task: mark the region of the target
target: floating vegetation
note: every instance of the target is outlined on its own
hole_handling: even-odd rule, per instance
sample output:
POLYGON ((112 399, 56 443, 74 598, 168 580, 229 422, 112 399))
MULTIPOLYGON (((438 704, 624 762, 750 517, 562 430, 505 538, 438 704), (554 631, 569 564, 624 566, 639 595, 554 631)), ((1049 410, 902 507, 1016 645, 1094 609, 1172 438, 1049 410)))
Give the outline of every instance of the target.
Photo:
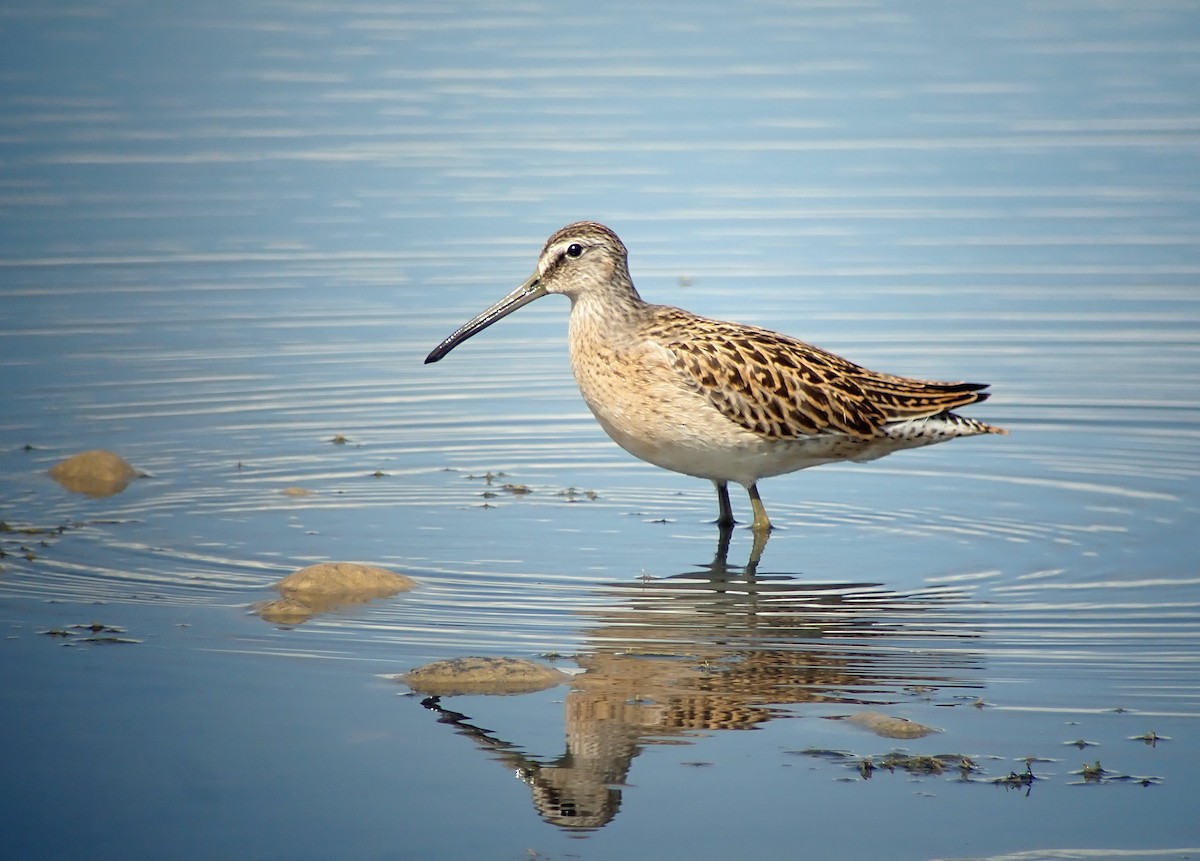
POLYGON ((925 776, 940 776, 944 774, 956 775, 964 781, 972 774, 982 770, 973 757, 961 754, 911 755, 900 752, 894 752, 883 756, 874 766, 878 769, 885 769, 892 773, 903 771, 910 775, 925 776))
POLYGON ((974 757, 961 754, 914 755, 903 751, 894 751, 881 755, 862 755, 842 750, 809 748, 789 753, 837 762, 841 763, 856 770, 862 779, 868 780, 878 771, 886 771, 892 774, 902 772, 914 776, 932 776, 955 775, 964 780, 969 779, 969 775, 982 771, 974 757))
MULTIPOLYGON (((894 751, 881 755, 863 755, 836 749, 808 748, 785 753, 830 761, 854 770, 860 779, 869 780, 882 771, 890 774, 903 773, 911 777, 954 777, 960 782, 985 782, 1008 789, 1022 790, 1029 794, 1035 782, 1045 779, 1034 774, 1033 765, 1038 762, 1054 762, 1055 760, 1030 756, 1024 759, 1025 767, 1023 771, 1012 770, 1006 775, 984 779, 985 770, 979 763, 984 757, 959 754, 914 754, 904 751, 894 751)), ((1142 786, 1156 785, 1162 782, 1161 777, 1128 775, 1104 769, 1098 760, 1070 773, 1081 778, 1074 784, 1133 783, 1142 786)))
POLYGON ((1033 773, 1030 765, 1028 762, 1026 769, 1023 773, 1018 773, 1014 771, 1010 772, 1008 776, 999 778, 992 781, 995 785, 1002 786, 1008 789, 1025 789, 1027 796, 1031 790, 1034 782, 1039 779, 1033 773))
POLYGON ((71 625, 67 628, 54 628, 39 632, 43 635, 64 640, 66 645, 71 645, 76 643, 115 644, 139 644, 141 640, 118 636, 125 633, 125 629, 115 626, 96 622, 71 625))
POLYGON ((1129 739, 1140 741, 1151 747, 1155 747, 1158 741, 1170 741, 1170 737, 1160 735, 1153 731, 1149 731, 1140 735, 1130 736, 1129 739))
POLYGON ((14 526, 4 521, 0 521, 0 533, 8 533, 22 535, 40 535, 51 536, 60 535, 70 528, 66 525, 60 525, 53 527, 21 526, 14 526))
POLYGON ((111 635, 95 635, 97 636, 86 637, 75 642, 103 644, 103 645, 118 644, 141 644, 141 640, 111 635))
POLYGON ((857 756, 851 752, 831 749, 810 748, 799 750, 786 751, 786 753, 799 756, 805 756, 836 761, 842 761, 850 759, 857 759, 857 756))
POLYGON ((79 524, 64 524, 48 527, 29 525, 15 525, 0 520, 0 559, 11 555, 20 557, 29 562, 35 562, 39 557, 39 549, 52 547, 52 540, 62 535, 69 529, 79 526, 79 524))
POLYGON ((1119 783, 1133 783, 1144 787, 1162 783, 1161 778, 1153 776, 1140 776, 1130 775, 1106 769, 1102 766, 1101 761, 1097 760, 1090 764, 1085 764, 1079 769, 1071 772, 1071 774, 1080 777, 1080 780, 1074 781, 1075 785, 1089 785, 1119 783))
MULTIPOLYGON (((534 492, 528 485, 515 483, 505 483, 497 489, 493 489, 493 480, 498 477, 503 476, 503 473, 494 474, 489 472, 483 478, 489 489, 481 492, 481 496, 486 499, 493 499, 498 497, 502 492, 515 496, 522 496, 530 494, 534 492)), ((481 478, 476 476, 469 476, 469 478, 481 478)))
POLYGON ((125 629, 101 623, 94 622, 89 624, 81 624, 73 625, 72 628, 87 630, 94 634, 101 633, 124 633, 125 629))
POLYGON ((593 501, 599 498, 598 492, 591 490, 581 491, 574 487, 568 487, 555 495, 566 498, 568 502, 578 502, 584 500, 593 501))

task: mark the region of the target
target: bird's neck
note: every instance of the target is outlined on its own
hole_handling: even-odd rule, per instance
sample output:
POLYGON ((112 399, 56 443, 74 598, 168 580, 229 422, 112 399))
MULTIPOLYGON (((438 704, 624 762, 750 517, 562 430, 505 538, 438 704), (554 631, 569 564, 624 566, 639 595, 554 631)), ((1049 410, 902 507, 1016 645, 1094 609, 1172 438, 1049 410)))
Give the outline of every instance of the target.
POLYGON ((569 323, 572 352, 580 349, 604 352, 611 350, 619 350, 636 336, 648 305, 641 298, 630 283, 618 289, 589 290, 572 297, 572 308, 569 323))

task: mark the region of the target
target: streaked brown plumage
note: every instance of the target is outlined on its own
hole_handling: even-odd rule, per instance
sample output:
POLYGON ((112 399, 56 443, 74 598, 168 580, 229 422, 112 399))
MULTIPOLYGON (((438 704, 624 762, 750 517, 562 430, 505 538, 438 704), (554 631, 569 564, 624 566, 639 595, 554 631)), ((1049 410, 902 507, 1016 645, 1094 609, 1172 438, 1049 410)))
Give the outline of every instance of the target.
POLYGON ((729 480, 742 484, 750 495, 756 532, 772 528, 755 486, 759 479, 829 462, 870 460, 900 449, 935 443, 958 436, 1006 432, 950 411, 988 398, 984 384, 933 382, 874 372, 804 342, 765 329, 700 317, 680 309, 643 302, 629 277, 626 248, 610 229, 594 222, 581 222, 562 228, 546 241, 535 273, 524 284, 453 333, 428 355, 426 362, 436 362, 457 345, 523 305, 549 293, 563 293, 572 300, 569 341, 572 366, 583 397, 606 432, 630 453, 659 467, 711 480, 717 489, 722 526, 733 523, 727 488, 729 480))

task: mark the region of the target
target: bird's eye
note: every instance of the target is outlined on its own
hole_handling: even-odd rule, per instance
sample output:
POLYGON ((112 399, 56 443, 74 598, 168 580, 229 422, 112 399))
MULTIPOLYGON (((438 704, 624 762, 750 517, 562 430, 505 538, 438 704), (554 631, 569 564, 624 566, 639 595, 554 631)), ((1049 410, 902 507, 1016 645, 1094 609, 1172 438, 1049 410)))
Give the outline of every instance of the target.
POLYGON ((566 256, 573 258, 579 258, 583 252, 583 246, 578 243, 573 243, 568 246, 565 252, 566 256))

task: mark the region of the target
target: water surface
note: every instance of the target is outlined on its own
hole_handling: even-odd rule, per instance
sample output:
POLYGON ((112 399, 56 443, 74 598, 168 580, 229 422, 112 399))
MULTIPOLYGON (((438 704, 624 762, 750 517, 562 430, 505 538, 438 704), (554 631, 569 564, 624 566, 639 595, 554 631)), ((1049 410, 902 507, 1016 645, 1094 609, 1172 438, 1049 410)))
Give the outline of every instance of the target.
POLYGON ((643 6, 210 4, 192 11, 115 3, 5 11, 0 32, 0 397, 0 593, 9 789, 0 823, 21 857, 560 858, 899 857, 1185 857, 1195 854, 1200 670, 1196 545, 1200 452, 1200 112, 1194 82, 1200 42, 1189 6, 1163 2, 1125 8, 1082 2, 972 8, 955 4, 643 6), (747 529, 720 541, 711 486, 636 463, 603 436, 578 397, 565 357, 565 301, 539 301, 427 368, 421 360, 449 331, 527 277, 546 234, 578 217, 608 222, 630 246, 633 275, 646 298, 795 334, 882 371, 991 382, 996 396, 970 412, 1013 432, 765 481, 761 491, 778 529, 757 560, 747 529), (421 580, 416 591, 279 629, 252 614, 280 577, 305 564, 342 559, 387 566, 421 580), (427 662, 466 654, 538 658, 576 674, 576 683, 529 696, 419 698, 389 677, 427 662), (63 456, 110 448, 150 475, 110 498, 67 493, 44 473, 63 456), (940 729, 920 739, 881 738, 842 718, 872 709, 940 729), (943 759, 942 774, 860 767, 895 751, 943 759))

